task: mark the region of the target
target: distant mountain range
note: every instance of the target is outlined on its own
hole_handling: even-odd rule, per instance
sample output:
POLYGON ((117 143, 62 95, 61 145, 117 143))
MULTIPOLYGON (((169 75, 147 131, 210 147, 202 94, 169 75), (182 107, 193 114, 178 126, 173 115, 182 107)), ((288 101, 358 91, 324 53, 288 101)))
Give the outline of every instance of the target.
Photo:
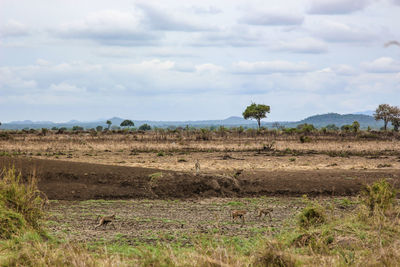
MULTIPOLYGON (((355 120, 360 123, 361 128, 366 128, 369 126, 372 128, 379 128, 383 126, 383 121, 376 121, 371 115, 365 115, 368 111, 365 112, 359 112, 359 114, 343 114, 331 113, 319 115, 315 115, 299 121, 289 122, 262 122, 262 126, 270 128, 274 126, 277 123, 282 126, 287 127, 295 127, 300 124, 307 123, 319 128, 330 124, 334 124, 339 127, 346 124, 352 124, 355 120)), ((240 126, 252 128, 257 127, 255 120, 246 120, 241 117, 233 116, 223 120, 182 121, 156 121, 132 120, 137 128, 138 127, 143 124, 148 124, 153 127, 167 128, 168 127, 184 127, 187 125, 191 127, 199 127, 220 126, 233 127, 240 126)), ((73 120, 63 123, 54 123, 50 121, 34 121, 27 120, 23 121, 15 121, 7 123, 3 123, 0 127, 0 129, 19 129, 32 128, 34 129, 60 127, 72 128, 74 126, 79 126, 88 129, 100 126, 107 127, 106 120, 86 122, 84 122, 73 120)), ((119 126, 124 119, 118 117, 114 117, 108 120, 112 121, 112 126, 119 126)))

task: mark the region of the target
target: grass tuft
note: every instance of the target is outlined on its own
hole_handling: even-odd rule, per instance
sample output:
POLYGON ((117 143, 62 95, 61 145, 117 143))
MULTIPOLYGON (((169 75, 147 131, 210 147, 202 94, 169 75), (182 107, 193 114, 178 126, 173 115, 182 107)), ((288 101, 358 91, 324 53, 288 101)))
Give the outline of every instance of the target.
POLYGON ((371 216, 377 213, 383 213, 387 211, 393 207, 393 206, 397 191, 394 187, 385 180, 381 180, 371 185, 368 185, 365 189, 361 194, 362 203, 368 208, 371 216))
POLYGON ((26 183, 23 182, 21 178, 21 174, 17 174, 14 168, 10 168, 9 170, 2 170, 0 182, 0 204, 4 213, 8 210, 9 215, 17 213, 22 216, 28 225, 34 229, 39 230, 42 217, 43 217, 43 213, 42 209, 46 201, 41 197, 41 193, 37 188, 37 181, 34 176, 30 177, 26 183))
POLYGON ((321 206, 317 204, 310 204, 302 210, 298 216, 298 225, 302 228, 309 228, 312 226, 316 226, 322 224, 326 222, 326 218, 325 209, 321 206))

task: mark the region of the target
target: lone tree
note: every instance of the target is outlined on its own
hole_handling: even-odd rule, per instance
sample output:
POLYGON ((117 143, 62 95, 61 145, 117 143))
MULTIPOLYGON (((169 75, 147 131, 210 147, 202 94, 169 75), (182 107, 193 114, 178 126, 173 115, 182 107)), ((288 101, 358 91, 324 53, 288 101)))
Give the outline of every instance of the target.
POLYGON ((394 120, 395 122, 397 117, 398 118, 400 115, 400 110, 398 107, 387 105, 389 104, 380 104, 376 110, 374 114, 375 121, 376 120, 383 120, 384 122, 384 129, 386 132, 388 123, 389 122, 394 120))
POLYGON ((109 130, 111 126, 112 122, 109 120, 107 120, 106 123, 108 126, 107 130, 108 129, 109 130))
POLYGON ((261 104, 257 104, 253 103, 251 105, 247 106, 246 110, 244 111, 242 115, 243 115, 244 119, 250 119, 248 118, 256 119, 258 124, 258 129, 260 129, 261 125, 261 119, 266 118, 266 113, 270 113, 270 106, 261 104))
POLYGON ((121 122, 120 126, 123 127, 133 127, 134 125, 134 123, 130 120, 125 120, 121 122))
POLYGON ((358 133, 360 129, 360 125, 358 121, 354 121, 352 125, 351 126, 353 130, 353 132, 357 133, 357 131, 358 133))

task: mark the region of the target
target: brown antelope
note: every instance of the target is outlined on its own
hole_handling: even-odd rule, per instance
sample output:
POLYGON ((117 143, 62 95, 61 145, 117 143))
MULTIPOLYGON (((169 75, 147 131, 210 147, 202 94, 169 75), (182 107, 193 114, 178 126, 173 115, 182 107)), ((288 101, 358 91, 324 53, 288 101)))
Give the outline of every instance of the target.
MULTIPOLYGON (((114 214, 110 215, 112 216, 105 216, 100 218, 98 225, 97 225, 93 228, 96 229, 101 226, 105 226, 105 227, 109 224, 113 226, 114 229, 116 229, 114 223, 113 223, 115 219, 116 215, 114 214)), ((100 216, 98 216, 97 220, 98 220, 100 216)))

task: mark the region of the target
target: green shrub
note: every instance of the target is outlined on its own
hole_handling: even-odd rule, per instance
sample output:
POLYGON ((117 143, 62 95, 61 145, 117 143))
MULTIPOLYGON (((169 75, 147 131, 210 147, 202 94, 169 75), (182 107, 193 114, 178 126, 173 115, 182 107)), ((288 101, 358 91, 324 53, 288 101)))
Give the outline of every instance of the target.
POLYGON ((307 228, 325 223, 326 221, 326 216, 324 208, 318 205, 309 205, 302 210, 298 217, 298 222, 299 226, 303 228, 307 228))
POLYGON ((370 212, 370 215, 372 215, 376 212, 384 212, 388 210, 393 206, 397 191, 394 187, 385 180, 381 180, 370 185, 367 185, 365 189, 361 192, 361 196, 362 202, 366 205, 370 212))
POLYGON ((24 184, 21 178, 21 174, 17 175, 15 169, 11 168, 12 169, 5 170, 1 173, 0 182, 0 205, 5 209, 21 215, 25 220, 28 225, 37 230, 40 228, 40 221, 43 216, 42 208, 45 203, 41 193, 37 188, 37 180, 33 177, 29 178, 27 182, 24 184))

